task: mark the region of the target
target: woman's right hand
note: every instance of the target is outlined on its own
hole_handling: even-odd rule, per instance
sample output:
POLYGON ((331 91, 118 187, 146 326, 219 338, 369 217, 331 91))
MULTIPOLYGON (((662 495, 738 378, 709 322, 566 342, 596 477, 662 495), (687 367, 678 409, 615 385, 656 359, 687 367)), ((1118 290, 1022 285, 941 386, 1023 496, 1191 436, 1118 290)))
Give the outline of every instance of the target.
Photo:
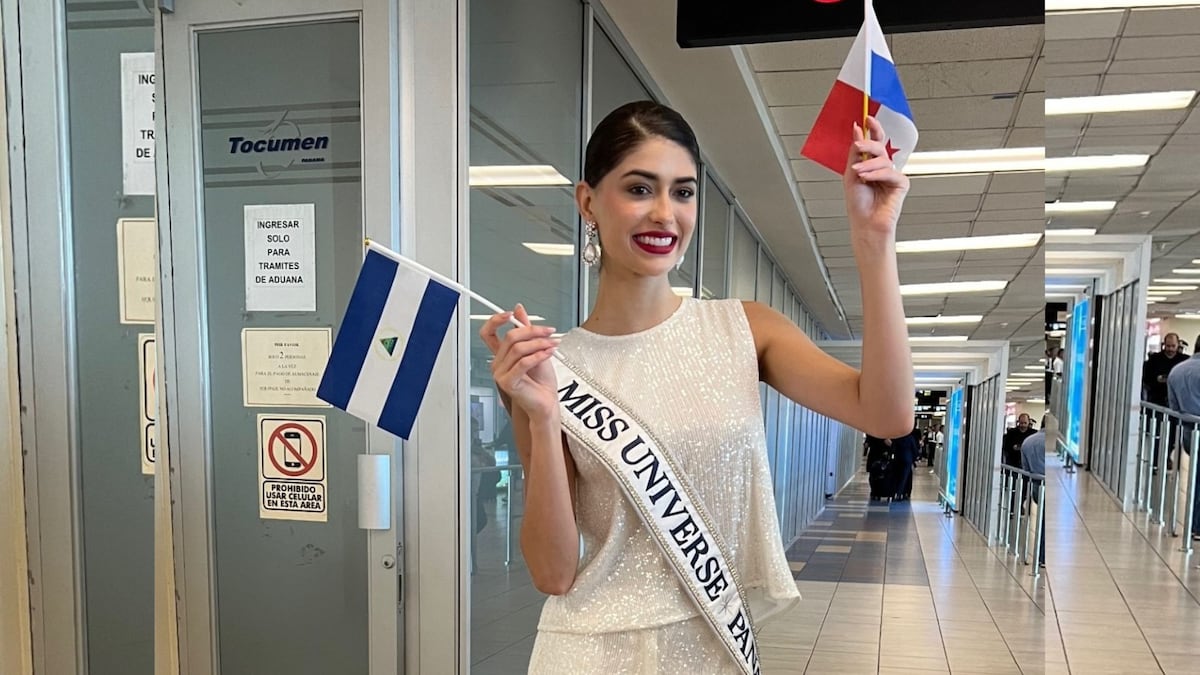
POLYGON ((549 337, 555 332, 553 327, 532 326, 524 307, 518 303, 514 311, 493 315, 480 330, 480 336, 494 356, 491 367, 494 380, 499 388, 521 407, 534 422, 551 420, 558 410, 557 382, 553 368, 549 361, 561 339, 549 337), (510 328, 502 339, 497 336, 498 329, 509 321, 512 315, 524 326, 510 328))

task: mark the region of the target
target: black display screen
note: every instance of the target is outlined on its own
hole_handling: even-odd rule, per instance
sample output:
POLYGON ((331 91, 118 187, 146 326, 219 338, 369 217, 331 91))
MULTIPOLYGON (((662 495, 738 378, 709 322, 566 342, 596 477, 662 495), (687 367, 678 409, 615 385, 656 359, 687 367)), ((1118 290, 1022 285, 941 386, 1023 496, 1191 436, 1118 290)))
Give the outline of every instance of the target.
MULTIPOLYGON (((703 47, 851 36, 856 35, 862 25, 864 6, 862 0, 743 0, 739 2, 720 0, 677 0, 677 41, 680 47, 703 47)), ((1011 0, 975 2, 960 0, 878 0, 873 7, 885 33, 914 32, 1044 23, 1044 0, 1011 0)))

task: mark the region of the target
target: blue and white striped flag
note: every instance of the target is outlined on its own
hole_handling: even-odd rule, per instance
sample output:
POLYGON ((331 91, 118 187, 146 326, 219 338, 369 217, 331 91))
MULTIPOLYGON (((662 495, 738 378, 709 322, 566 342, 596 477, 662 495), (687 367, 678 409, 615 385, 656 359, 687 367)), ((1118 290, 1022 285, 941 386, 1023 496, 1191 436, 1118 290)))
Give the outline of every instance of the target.
POLYGON ((343 319, 317 393, 319 399, 405 439, 409 437, 441 346, 460 298, 460 291, 434 278, 417 267, 401 263, 382 252, 388 250, 369 242, 362 268, 343 319))

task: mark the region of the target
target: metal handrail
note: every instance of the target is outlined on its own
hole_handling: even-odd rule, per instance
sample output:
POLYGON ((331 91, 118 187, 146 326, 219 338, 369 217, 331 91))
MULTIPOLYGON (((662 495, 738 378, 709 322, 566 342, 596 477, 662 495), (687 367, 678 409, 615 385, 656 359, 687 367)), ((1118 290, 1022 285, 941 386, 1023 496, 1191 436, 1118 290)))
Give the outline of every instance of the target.
POLYGON ((1036 578, 1040 576, 1040 566, 1038 562, 1042 557, 1043 534, 1045 519, 1045 475, 1034 473, 1008 465, 1001 465, 1001 484, 999 493, 998 541, 1011 553, 1022 560, 1022 564, 1030 564, 1030 552, 1032 551, 1032 575, 1036 578), (1032 497, 1038 506, 1038 518, 1031 536, 1027 522, 1023 524, 1024 506, 1032 497), (1033 497, 1033 490, 1036 486, 1037 497, 1033 497))
POLYGON ((1171 536, 1179 536, 1178 528, 1180 511, 1180 486, 1183 445, 1183 434, 1189 435, 1189 463, 1183 519, 1184 530, 1181 551, 1191 553, 1193 549, 1191 534, 1194 520, 1197 516, 1194 508, 1198 467, 1197 455, 1200 448, 1200 416, 1180 412, 1142 400, 1140 406, 1134 492, 1135 509, 1146 511, 1152 524, 1166 526, 1171 536), (1158 456, 1158 467, 1151 466, 1158 456))

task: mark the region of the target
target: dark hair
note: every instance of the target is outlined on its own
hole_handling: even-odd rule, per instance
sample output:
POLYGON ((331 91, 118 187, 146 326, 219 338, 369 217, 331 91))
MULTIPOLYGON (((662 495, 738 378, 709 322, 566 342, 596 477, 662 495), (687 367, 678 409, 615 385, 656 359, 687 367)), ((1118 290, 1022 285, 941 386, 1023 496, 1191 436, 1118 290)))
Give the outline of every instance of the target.
POLYGON ((643 141, 653 137, 661 137, 676 143, 688 151, 698 168, 700 164, 699 148, 694 132, 680 114, 671 108, 652 101, 638 101, 622 105, 608 114, 594 130, 587 144, 585 156, 584 179, 587 184, 594 187, 643 141))

